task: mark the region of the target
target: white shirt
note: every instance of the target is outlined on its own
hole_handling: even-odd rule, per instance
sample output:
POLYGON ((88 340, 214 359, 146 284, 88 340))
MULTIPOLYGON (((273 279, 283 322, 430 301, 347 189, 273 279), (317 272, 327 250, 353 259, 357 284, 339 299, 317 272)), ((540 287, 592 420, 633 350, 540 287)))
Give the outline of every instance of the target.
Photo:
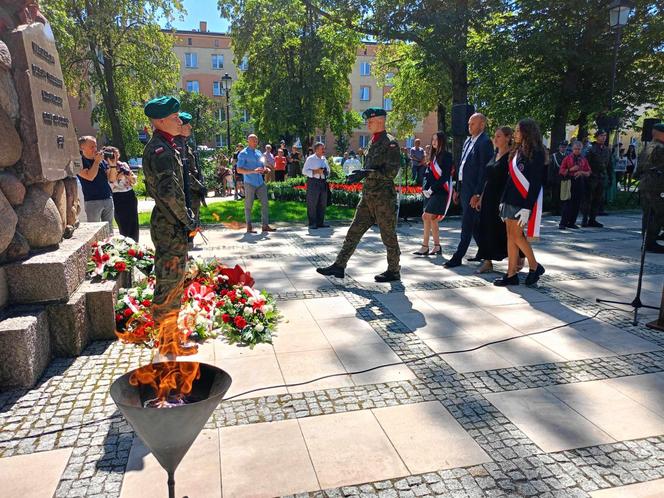
POLYGON ((458 181, 462 182, 463 174, 463 169, 467 158, 472 150, 479 135, 473 137, 469 137, 464 144, 464 147, 462 153, 462 158, 460 164, 458 177, 458 181))
POLYGON ((326 159, 324 156, 319 158, 315 153, 306 158, 302 171, 303 175, 304 175, 310 178, 315 178, 322 179, 326 177, 330 173, 330 169, 326 159), (317 169, 325 169, 325 174, 314 174, 313 171, 317 169))

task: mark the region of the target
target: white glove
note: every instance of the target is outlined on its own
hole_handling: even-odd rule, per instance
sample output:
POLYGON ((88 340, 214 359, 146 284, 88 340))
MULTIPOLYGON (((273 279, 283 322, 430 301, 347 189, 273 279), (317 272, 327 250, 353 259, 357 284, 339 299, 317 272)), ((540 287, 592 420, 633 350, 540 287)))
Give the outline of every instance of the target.
POLYGON ((516 218, 518 219, 518 223, 520 227, 523 227, 527 225, 530 217, 530 210, 524 208, 524 209, 519 210, 516 214, 516 218))
POLYGON ((432 189, 430 188, 426 190, 423 190, 422 193, 425 198, 430 198, 432 194, 432 189))

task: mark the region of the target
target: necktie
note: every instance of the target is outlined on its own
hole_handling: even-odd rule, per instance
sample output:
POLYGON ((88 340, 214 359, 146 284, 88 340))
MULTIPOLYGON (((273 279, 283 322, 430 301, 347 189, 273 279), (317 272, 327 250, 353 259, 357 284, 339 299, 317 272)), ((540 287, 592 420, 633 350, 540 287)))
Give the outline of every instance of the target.
POLYGON ((459 173, 458 177, 459 181, 462 181, 463 175, 463 169, 468 155, 472 147, 471 148, 472 143, 472 139, 470 136, 465 142, 462 154, 461 164, 459 169, 459 173))

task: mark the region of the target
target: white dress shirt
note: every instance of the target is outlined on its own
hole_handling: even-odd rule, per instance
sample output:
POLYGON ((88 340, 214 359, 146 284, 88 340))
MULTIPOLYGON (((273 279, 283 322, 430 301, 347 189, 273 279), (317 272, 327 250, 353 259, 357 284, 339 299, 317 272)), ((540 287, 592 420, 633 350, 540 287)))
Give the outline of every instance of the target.
POLYGON ((466 160, 473 148, 479 135, 473 137, 469 137, 464 144, 464 147, 462 152, 462 156, 459 169, 458 177, 458 181, 462 182, 463 175, 463 171, 466 160))
POLYGON ((303 175, 304 175, 310 178, 315 178, 322 179, 329 175, 330 169, 327 160, 324 156, 319 158, 315 153, 306 158, 302 171, 303 175), (314 174, 313 171, 317 169, 324 169, 325 173, 323 174, 314 174))

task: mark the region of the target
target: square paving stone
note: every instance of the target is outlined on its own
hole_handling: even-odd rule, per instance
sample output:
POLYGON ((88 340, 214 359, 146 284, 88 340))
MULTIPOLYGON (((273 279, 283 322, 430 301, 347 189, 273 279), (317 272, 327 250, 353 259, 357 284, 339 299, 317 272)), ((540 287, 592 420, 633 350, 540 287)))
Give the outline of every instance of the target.
POLYGON ((323 489, 389 479, 408 475, 408 470, 371 411, 367 410, 299 419, 300 426, 320 484, 323 489))
POLYGON ((319 484, 297 420, 286 420, 278 422, 246 425, 223 428, 219 432, 221 455, 222 489, 224 498, 249 497, 270 497, 319 490, 319 484))
POLYGON ((438 401, 433 401, 408 405, 377 409, 373 410, 378 421, 411 473, 416 474, 444 469, 474 465, 491 461, 491 459, 438 401))
POLYGON ((627 485, 614 488, 598 490, 590 493, 591 498, 660 498, 664 497, 664 478, 651 481, 627 485))
POLYGON ((333 348, 337 349, 350 346, 378 343, 384 343, 383 339, 379 336, 367 322, 357 317, 344 317, 336 319, 317 320, 318 325, 333 348))
POLYGON ((606 380, 605 384, 615 389, 654 412, 660 416, 664 416, 664 373, 660 373, 632 376, 606 380))
POLYGON ((28 454, 5 458, 0 458, 0 483, 1 488, 0 495, 5 497, 36 498, 51 498, 54 494, 72 452, 72 448, 54 450, 28 454))
POLYGON ((551 452, 615 442, 615 439, 575 411, 544 388, 538 388, 500 393, 487 394, 485 397, 544 451, 551 452))
MULTIPOLYGON (((252 389, 275 385, 280 385, 285 383, 284 378, 282 374, 276 357, 274 353, 263 355, 250 356, 239 358, 219 358, 215 360, 215 365, 224 370, 231 376, 232 382, 230 388, 225 397, 227 398, 252 389)), ((274 388, 251 393, 241 396, 241 398, 250 398, 254 397, 281 394, 287 393, 286 388, 274 388)))
MULTIPOLYGON (((361 344, 355 346, 345 345, 334 349, 347 372, 362 370, 389 363, 396 363, 401 360, 388 345, 383 342, 373 342, 375 343, 361 344)), ((350 377, 356 385, 380 383, 414 379, 416 375, 405 365, 396 365, 389 367, 383 368, 360 374, 355 374, 350 377)))
POLYGON ((336 319, 342 317, 352 317, 356 316, 356 310, 346 298, 339 296, 337 297, 321 298, 305 300, 305 303, 311 314, 316 320, 323 319, 336 319))
POLYGON ((557 330, 536 335, 532 337, 533 340, 542 345, 555 352, 565 359, 570 361, 575 360, 612 356, 616 353, 586 338, 581 332, 572 327, 565 327, 557 330))
POLYGON ((483 307, 489 305, 494 306, 516 304, 523 304, 548 301, 553 301, 551 298, 533 289, 523 286, 509 288, 492 286, 485 286, 483 287, 475 287, 454 289, 454 292, 474 305, 483 307))
MULTIPOLYGON (((198 436, 178 467, 175 473, 175 484, 176 496, 188 496, 206 498, 221 498, 221 474, 219 450, 219 439, 217 430, 204 430, 198 436)), ((168 497, 167 474, 140 439, 135 437, 130 451, 121 491, 120 498, 164 498, 168 497)))
POLYGON ((526 304, 517 304, 497 306, 487 306, 483 308, 506 324, 526 333, 531 332, 545 330, 549 328, 565 324, 586 317, 582 315, 558 302, 552 301, 550 302, 541 302, 526 304))
POLYGON ((291 323, 280 322, 273 340, 274 349, 277 354, 282 353, 318 350, 330 348, 330 344, 314 319, 310 318, 309 320, 303 320, 291 323))
MULTIPOLYGON (((333 349, 329 347, 325 349, 314 351, 305 351, 293 353, 279 353, 277 357, 284 378, 287 384, 305 382, 323 376, 335 374, 345 374, 346 370, 333 349)), ((301 392, 338 387, 352 386, 353 382, 347 374, 337 376, 298 386, 288 388, 288 392, 301 392)))
POLYGON ((597 426, 617 440, 633 439, 654 436, 664 433, 664 417, 659 415, 615 389, 606 381, 592 381, 566 385, 553 386, 547 388, 552 394, 597 426))
POLYGON ((618 354, 627 354, 651 351, 657 350, 662 348, 654 343, 638 337, 628 332, 608 324, 595 320, 591 320, 574 325, 574 329, 578 331, 585 338, 601 346, 618 354))

